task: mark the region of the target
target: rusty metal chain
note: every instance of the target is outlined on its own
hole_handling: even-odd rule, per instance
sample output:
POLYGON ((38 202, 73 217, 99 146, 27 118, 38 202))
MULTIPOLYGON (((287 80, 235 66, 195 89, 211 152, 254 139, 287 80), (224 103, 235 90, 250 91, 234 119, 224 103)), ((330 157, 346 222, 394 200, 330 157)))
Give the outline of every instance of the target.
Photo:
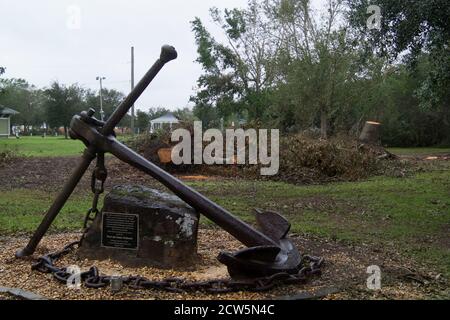
MULTIPOLYGON (((118 281, 123 285, 135 290, 144 290, 151 289, 179 293, 199 291, 216 294, 244 291, 260 292, 270 290, 277 286, 285 284, 296 284, 305 283, 309 277, 321 274, 321 268, 324 262, 324 258, 305 255, 303 257, 303 263, 298 272, 294 274, 283 272, 277 273, 270 276, 253 279, 240 280, 228 279, 217 279, 193 282, 180 278, 167 278, 163 280, 151 280, 145 277, 139 276, 114 277, 105 275, 101 275, 97 267, 93 266, 89 270, 79 274, 81 282, 88 288, 103 288, 111 285, 113 281, 118 281)), ((80 240, 70 243, 60 250, 43 256, 37 259, 37 262, 32 265, 32 270, 44 273, 51 273, 56 280, 64 284, 68 284, 69 278, 73 275, 67 267, 59 268, 54 264, 60 259, 71 252, 75 247, 79 247, 99 211, 97 207, 100 195, 104 192, 104 184, 107 177, 107 171, 104 164, 104 154, 97 154, 97 163, 92 175, 91 184, 91 189, 94 195, 92 206, 88 211, 85 218, 83 226, 83 233, 80 240)))
MULTIPOLYGON (((321 268, 324 262, 323 258, 305 255, 303 258, 303 264, 297 273, 293 274, 282 272, 266 277, 244 280, 222 279, 216 279, 204 281, 191 282, 181 278, 167 278, 163 280, 151 280, 145 277, 139 276, 114 277, 105 275, 101 275, 97 267, 93 266, 87 271, 80 274, 80 281, 88 288, 104 288, 111 285, 111 281, 120 281, 121 284, 135 290, 146 290, 151 289, 179 293, 202 291, 207 293, 220 294, 241 291, 261 292, 270 290, 277 286, 283 285, 300 284, 305 283, 309 277, 321 274, 321 268)), ((81 241, 76 241, 66 246, 61 250, 38 258, 37 262, 32 265, 32 270, 38 271, 44 273, 52 273, 55 279, 62 283, 67 284, 72 274, 69 272, 67 267, 59 268, 55 266, 57 260, 70 253, 75 247, 80 245, 81 241)))
POLYGON ((95 219, 99 212, 98 205, 100 197, 104 192, 104 184, 107 178, 107 170, 105 166, 103 153, 98 153, 96 166, 92 173, 91 180, 91 190, 94 196, 93 197, 92 206, 88 211, 85 217, 83 225, 83 233, 79 244, 83 241, 85 236, 89 230, 90 226, 95 219))

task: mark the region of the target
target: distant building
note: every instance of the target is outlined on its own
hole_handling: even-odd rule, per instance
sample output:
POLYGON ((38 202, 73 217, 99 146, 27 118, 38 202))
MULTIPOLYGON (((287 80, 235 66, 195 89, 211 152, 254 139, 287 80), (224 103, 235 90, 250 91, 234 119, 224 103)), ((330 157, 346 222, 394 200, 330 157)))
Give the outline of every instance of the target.
POLYGON ((165 129, 172 130, 172 128, 180 123, 179 119, 172 114, 173 113, 169 113, 161 117, 154 119, 150 121, 150 132, 152 133, 156 131, 161 129, 165 129))
POLYGON ((0 137, 8 137, 11 135, 11 131, 10 118, 13 115, 18 114, 18 112, 14 110, 0 105, 0 137))

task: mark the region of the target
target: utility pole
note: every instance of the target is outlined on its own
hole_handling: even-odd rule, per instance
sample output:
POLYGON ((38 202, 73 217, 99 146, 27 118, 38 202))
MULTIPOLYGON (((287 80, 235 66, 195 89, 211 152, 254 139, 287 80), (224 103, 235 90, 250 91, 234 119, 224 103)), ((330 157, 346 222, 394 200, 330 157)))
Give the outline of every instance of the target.
POLYGON ((99 92, 100 99, 100 112, 101 120, 104 121, 104 114, 103 107, 102 90, 102 81, 106 79, 105 77, 101 77, 99 76, 95 79, 100 81, 100 94, 99 92))
MULTIPOLYGON (((134 81, 134 48, 132 45, 131 50, 131 90, 133 90, 135 86, 134 81)), ((133 136, 135 133, 135 125, 134 121, 135 113, 135 108, 134 103, 131 109, 131 131, 133 136)))

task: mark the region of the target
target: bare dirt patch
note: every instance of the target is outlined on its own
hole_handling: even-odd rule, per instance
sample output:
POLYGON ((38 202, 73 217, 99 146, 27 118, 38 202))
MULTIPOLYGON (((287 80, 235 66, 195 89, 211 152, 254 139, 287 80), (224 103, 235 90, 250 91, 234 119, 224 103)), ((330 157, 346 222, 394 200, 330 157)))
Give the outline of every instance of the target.
MULTIPOLYGON (((6 190, 15 189, 37 189, 47 191, 55 191, 60 189, 68 179, 74 169, 80 161, 80 157, 57 157, 55 158, 18 158, 13 162, 9 162, 0 168, 0 175, 2 178, 2 183, 0 189, 6 190)), ((119 184, 142 184, 157 188, 164 188, 161 184, 151 177, 112 157, 106 157, 106 166, 108 170, 108 178, 105 185, 106 188, 119 184)), ((95 165, 95 159, 75 191, 76 192, 89 191, 91 173, 95 165)), ((181 178, 192 181, 200 181, 221 179, 219 177, 180 175, 181 178)))
MULTIPOLYGON (((1 189, 5 190, 22 188, 25 189, 38 189, 46 191, 52 191, 59 190, 67 180, 70 175, 79 162, 80 157, 57 157, 47 158, 43 157, 41 158, 17 158, 13 161, 9 161, 0 167, 0 175, 2 179, 1 189)), ((161 184, 151 177, 137 170, 113 157, 106 157, 106 166, 108 170, 108 178, 105 186, 110 187, 117 184, 129 184, 130 182, 158 188, 163 188, 161 184)), ((397 168, 394 164, 390 170, 394 172, 385 172, 389 175, 404 176, 411 171, 425 171, 431 168, 434 169, 439 168, 448 169, 448 161, 428 161, 413 159, 403 159, 404 164, 397 168), (408 170, 403 167, 408 163, 408 170)), ((211 174, 181 174, 175 175, 187 181, 197 181, 220 180, 234 179, 238 174, 234 168, 212 167, 211 174), (230 171, 230 175, 221 175, 220 170, 230 171)), ((91 172, 96 164, 94 160, 88 171, 81 181, 75 192, 79 192, 85 190, 89 190, 91 172)), ((316 201, 312 199, 310 204, 306 203, 304 205, 310 205, 315 206, 316 201)), ((325 202, 320 199, 321 206, 325 202)))

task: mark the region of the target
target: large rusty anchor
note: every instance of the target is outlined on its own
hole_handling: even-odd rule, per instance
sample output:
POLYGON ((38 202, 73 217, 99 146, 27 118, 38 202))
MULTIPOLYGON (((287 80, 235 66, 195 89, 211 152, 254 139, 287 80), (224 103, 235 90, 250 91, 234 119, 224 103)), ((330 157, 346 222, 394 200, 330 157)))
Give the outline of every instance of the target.
POLYGON ((46 215, 25 248, 16 253, 16 257, 22 257, 32 255, 41 240, 94 159, 102 161, 104 154, 109 153, 158 180, 188 204, 214 222, 249 248, 232 253, 222 253, 218 256, 218 260, 227 266, 231 278, 253 278, 272 275, 280 272, 297 273, 302 265, 302 257, 287 235, 291 224, 276 212, 256 211, 256 218, 260 231, 254 228, 179 180, 127 147, 116 139, 114 133, 114 128, 120 121, 166 63, 177 58, 177 53, 174 47, 165 45, 162 49, 160 57, 128 96, 118 107, 106 122, 102 122, 94 117, 95 110, 91 109, 73 117, 70 127, 70 138, 81 140, 87 147, 80 162, 48 211, 46 215))

